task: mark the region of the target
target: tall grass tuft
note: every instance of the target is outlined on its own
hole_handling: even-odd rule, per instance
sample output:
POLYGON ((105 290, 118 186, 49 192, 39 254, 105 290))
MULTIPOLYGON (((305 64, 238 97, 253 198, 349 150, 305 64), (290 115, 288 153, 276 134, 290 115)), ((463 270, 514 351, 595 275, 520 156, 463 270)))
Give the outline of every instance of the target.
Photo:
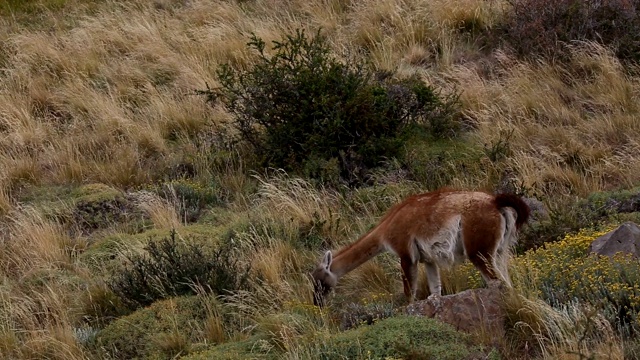
POLYGON ((31 207, 27 207, 11 213, 8 232, 2 239, 0 253, 5 273, 20 276, 38 269, 46 269, 66 267, 72 265, 72 257, 86 247, 86 240, 72 238, 61 224, 54 219, 48 219, 36 209, 31 207))
POLYGON ((180 202, 173 187, 170 184, 167 191, 168 195, 168 199, 162 198, 150 192, 145 191, 136 193, 136 205, 149 216, 154 228, 161 229, 176 229, 181 227, 185 222, 181 215, 184 215, 178 212, 181 207, 180 202))
POLYGON ((520 346, 509 350, 515 353, 529 352, 530 355, 539 356, 544 359, 570 359, 593 358, 623 359, 622 343, 620 338, 606 319, 588 306, 583 306, 575 303, 553 308, 543 301, 538 299, 531 299, 514 293, 507 297, 508 326, 512 329, 508 335, 511 339, 507 346, 520 346))
POLYGON ((20 288, 16 287, 3 287, 0 299, 0 330, 0 355, 6 358, 37 358, 66 359, 86 359, 87 357, 80 339, 76 335, 76 327, 79 323, 77 309, 71 296, 73 290, 58 280, 44 286, 24 285, 20 288))
POLYGON ((261 210, 256 212, 256 216, 265 224, 279 229, 283 237, 301 245, 315 247, 329 244, 340 238, 342 224, 339 216, 334 209, 339 205, 341 196, 335 191, 319 186, 315 186, 305 179, 289 176, 285 171, 277 170, 264 176, 255 176, 259 186, 255 199, 255 204, 261 210))

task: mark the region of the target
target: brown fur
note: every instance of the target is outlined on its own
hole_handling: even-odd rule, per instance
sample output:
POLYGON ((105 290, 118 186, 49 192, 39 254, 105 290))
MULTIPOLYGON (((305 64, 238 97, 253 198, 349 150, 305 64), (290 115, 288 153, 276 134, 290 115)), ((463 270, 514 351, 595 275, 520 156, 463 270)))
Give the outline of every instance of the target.
POLYGON ((529 215, 529 208, 518 196, 507 194, 492 195, 485 193, 444 189, 438 191, 412 196, 392 207, 376 226, 358 240, 335 253, 327 252, 321 262, 312 274, 315 286, 315 304, 323 304, 325 295, 335 286, 339 278, 384 251, 392 251, 400 257, 403 274, 405 293, 411 302, 415 299, 417 278, 417 262, 423 262, 426 267, 431 295, 439 295, 441 291, 439 268, 451 266, 468 258, 481 273, 486 281, 498 279, 510 284, 506 267, 509 247, 515 243, 515 231, 525 223, 529 215))

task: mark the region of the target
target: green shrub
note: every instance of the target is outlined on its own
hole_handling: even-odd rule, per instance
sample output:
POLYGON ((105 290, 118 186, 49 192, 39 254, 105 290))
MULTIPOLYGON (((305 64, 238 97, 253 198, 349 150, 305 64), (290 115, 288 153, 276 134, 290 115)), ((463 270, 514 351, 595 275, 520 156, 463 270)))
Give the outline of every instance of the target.
POLYGON ((229 242, 212 251, 207 251, 197 244, 182 244, 176 241, 176 232, 172 231, 170 237, 155 241, 149 241, 144 249, 148 255, 128 255, 128 264, 112 278, 109 284, 112 290, 131 308, 146 306, 157 300, 178 295, 195 294, 194 285, 199 286, 215 294, 225 294, 236 290, 243 289, 247 286, 249 266, 241 265, 229 242))
POLYGON ((355 62, 341 62, 332 55, 326 40, 320 33, 310 40, 301 30, 279 42, 274 42, 274 55, 266 54, 264 41, 254 35, 248 45, 258 53, 257 63, 248 69, 236 69, 224 64, 218 71, 221 87, 202 91, 210 101, 219 100, 233 117, 233 124, 238 131, 241 139, 252 145, 261 157, 264 165, 296 172, 302 171, 307 175, 327 182, 339 178, 352 184, 358 184, 364 180, 370 169, 378 165, 381 160, 398 155, 408 130, 413 126, 426 126, 435 137, 454 136, 459 129, 457 118, 457 95, 445 96, 416 78, 396 79, 390 74, 376 74, 363 65, 355 62))
POLYGON ((640 6, 640 0, 513 0, 511 10, 507 15, 505 21, 499 29, 500 33, 516 51, 522 55, 540 54, 549 55, 557 55, 564 43, 576 40, 588 40, 595 41, 612 46, 617 49, 617 55, 624 58, 638 59, 640 54, 640 17, 637 10, 640 6))
POLYGON ((342 310, 341 329, 347 330, 363 324, 371 325, 383 319, 393 316, 395 312, 393 303, 388 299, 381 299, 381 301, 374 301, 363 304, 353 303, 348 303, 343 311, 342 310))

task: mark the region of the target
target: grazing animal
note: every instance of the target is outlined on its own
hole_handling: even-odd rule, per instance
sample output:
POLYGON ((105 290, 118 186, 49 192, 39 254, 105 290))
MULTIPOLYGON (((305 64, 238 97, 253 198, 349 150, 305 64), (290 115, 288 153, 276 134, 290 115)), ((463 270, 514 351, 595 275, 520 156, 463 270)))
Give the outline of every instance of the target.
POLYGON ((314 304, 324 306, 325 298, 341 277, 382 252, 391 251, 400 257, 405 294, 411 303, 416 298, 418 261, 424 263, 431 296, 442 294, 439 268, 449 267, 468 258, 479 271, 487 284, 494 280, 500 280, 511 286, 507 265, 510 254, 510 247, 516 243, 516 231, 528 220, 530 209, 520 197, 512 194, 500 194, 494 195, 482 192, 458 191, 445 189, 413 196, 392 207, 376 226, 356 241, 334 253, 327 251, 318 266, 311 274, 314 282, 314 304))

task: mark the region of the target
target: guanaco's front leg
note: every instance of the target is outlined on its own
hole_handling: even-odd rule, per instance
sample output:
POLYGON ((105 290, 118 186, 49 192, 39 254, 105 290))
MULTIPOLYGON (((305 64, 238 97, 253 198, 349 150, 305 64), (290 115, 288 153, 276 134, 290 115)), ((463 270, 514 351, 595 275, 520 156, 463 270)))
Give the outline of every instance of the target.
POLYGON ((429 288, 430 292, 430 296, 441 296, 441 280, 438 266, 433 263, 425 263, 426 274, 429 288))

